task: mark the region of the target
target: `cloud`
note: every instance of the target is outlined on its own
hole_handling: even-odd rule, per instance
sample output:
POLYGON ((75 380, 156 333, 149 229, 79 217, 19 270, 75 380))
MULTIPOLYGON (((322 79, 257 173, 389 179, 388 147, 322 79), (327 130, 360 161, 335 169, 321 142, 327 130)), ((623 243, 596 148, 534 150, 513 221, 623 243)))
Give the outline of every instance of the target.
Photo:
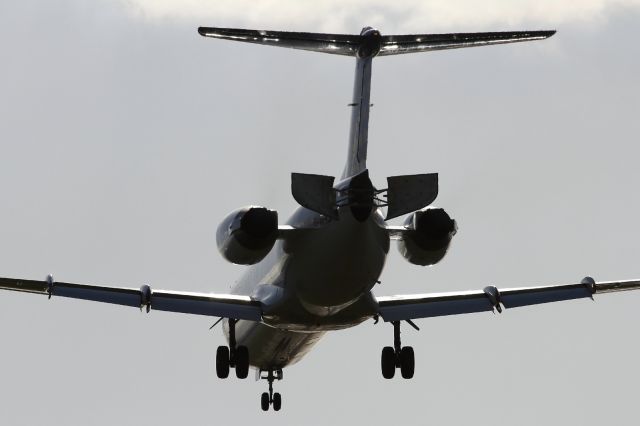
POLYGON ((398 32, 448 30, 511 29, 518 27, 549 27, 572 22, 596 24, 603 23, 612 12, 640 7, 640 0, 470 0, 397 0, 393 2, 386 0, 320 0, 312 2, 297 0, 122 0, 128 11, 138 18, 154 20, 159 19, 182 19, 197 20, 204 25, 217 26, 229 26, 316 31, 355 32, 363 25, 377 26, 385 32, 398 32))

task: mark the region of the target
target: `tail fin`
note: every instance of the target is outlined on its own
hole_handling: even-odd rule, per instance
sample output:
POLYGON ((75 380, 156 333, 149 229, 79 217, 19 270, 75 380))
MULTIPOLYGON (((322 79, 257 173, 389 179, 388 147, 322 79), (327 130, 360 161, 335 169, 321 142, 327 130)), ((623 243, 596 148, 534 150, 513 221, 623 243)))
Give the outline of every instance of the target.
POLYGON ((347 160, 342 178, 354 177, 366 170, 371 73, 372 59, 376 56, 383 56, 448 49, 480 46, 546 39, 555 34, 555 31, 526 31, 436 34, 392 35, 382 35, 376 30, 370 27, 364 27, 359 35, 253 30, 205 27, 199 27, 198 32, 203 36, 259 44, 283 47, 356 57, 356 69, 352 104, 352 113, 347 160))

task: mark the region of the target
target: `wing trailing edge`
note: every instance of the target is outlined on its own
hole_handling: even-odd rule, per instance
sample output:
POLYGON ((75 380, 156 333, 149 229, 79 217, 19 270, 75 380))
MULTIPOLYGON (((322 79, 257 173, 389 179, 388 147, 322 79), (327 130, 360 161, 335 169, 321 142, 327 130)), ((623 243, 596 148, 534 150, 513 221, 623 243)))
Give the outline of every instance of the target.
POLYGON ((595 294, 634 290, 640 290, 640 280, 616 281, 596 283, 591 277, 586 277, 580 283, 534 287, 510 288, 499 290, 493 286, 486 287, 482 290, 410 295, 393 296, 376 298, 380 315, 386 322, 472 313, 497 311, 501 313, 503 308, 507 309, 546 303, 586 298, 592 298, 595 294))
POLYGON ((225 294, 216 294, 158 290, 153 290, 147 285, 142 285, 141 289, 55 282, 50 274, 45 281, 5 278, 0 278, 0 289, 40 294, 59 297, 63 297, 93 301, 147 309, 147 313, 151 310, 157 310, 181 313, 260 321, 262 317, 262 305, 248 296, 225 294))

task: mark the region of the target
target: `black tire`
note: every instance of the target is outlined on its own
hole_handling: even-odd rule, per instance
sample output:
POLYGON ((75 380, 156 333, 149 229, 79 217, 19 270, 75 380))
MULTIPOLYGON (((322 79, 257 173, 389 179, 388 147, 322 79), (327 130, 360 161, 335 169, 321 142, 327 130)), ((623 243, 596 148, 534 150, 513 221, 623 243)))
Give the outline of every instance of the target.
POLYGON ((223 379, 228 377, 229 373, 230 365, 230 361, 229 356, 230 354, 228 346, 218 346, 216 354, 216 371, 218 378, 223 379))
POLYGON ((402 348, 400 354, 401 374, 404 379, 410 379, 414 376, 415 364, 415 357, 413 347, 407 346, 402 348))
POLYGON ((394 348, 388 346, 383 348, 381 356, 381 366, 382 374, 385 379, 392 379, 394 376, 396 367, 395 364, 396 358, 394 348))
POLYGON ((263 392, 261 396, 261 407, 263 411, 268 411, 270 403, 269 399, 269 395, 267 392, 263 392))
POLYGON ((281 394, 276 392, 273 396, 273 407, 274 411, 279 411, 281 408, 282 401, 281 396, 281 394))
POLYGON ((237 346, 235 353, 235 368, 236 378, 243 379, 247 378, 249 370, 249 354, 247 346, 237 346))

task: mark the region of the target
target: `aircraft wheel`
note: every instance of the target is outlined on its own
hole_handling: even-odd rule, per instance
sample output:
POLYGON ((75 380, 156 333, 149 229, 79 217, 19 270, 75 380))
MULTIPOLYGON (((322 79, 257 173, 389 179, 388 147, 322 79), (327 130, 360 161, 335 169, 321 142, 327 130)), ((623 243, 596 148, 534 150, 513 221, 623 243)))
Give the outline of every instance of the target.
POLYGON ((273 394, 273 407, 274 411, 279 411, 281 408, 281 394, 276 392, 276 393, 273 394))
POLYGON ((268 411, 270 403, 269 399, 269 395, 267 392, 263 392, 261 396, 261 407, 263 411, 268 411))
POLYGON ((235 351, 235 370, 237 378, 241 379, 245 379, 248 375, 249 369, 249 354, 247 346, 238 346, 235 351))
POLYGON ((415 357, 413 348, 409 346, 406 346, 401 349, 400 356, 400 364, 401 374, 404 379, 410 379, 414 376, 415 364, 415 357))
POLYGON ((217 348, 216 359, 216 371, 218 378, 222 379, 227 378, 229 374, 230 364, 230 354, 228 346, 220 346, 217 348))
POLYGON ((394 377, 395 371, 395 365, 396 357, 395 352, 393 347, 388 346, 383 348, 381 356, 381 366, 382 374, 385 379, 390 379, 394 377))

